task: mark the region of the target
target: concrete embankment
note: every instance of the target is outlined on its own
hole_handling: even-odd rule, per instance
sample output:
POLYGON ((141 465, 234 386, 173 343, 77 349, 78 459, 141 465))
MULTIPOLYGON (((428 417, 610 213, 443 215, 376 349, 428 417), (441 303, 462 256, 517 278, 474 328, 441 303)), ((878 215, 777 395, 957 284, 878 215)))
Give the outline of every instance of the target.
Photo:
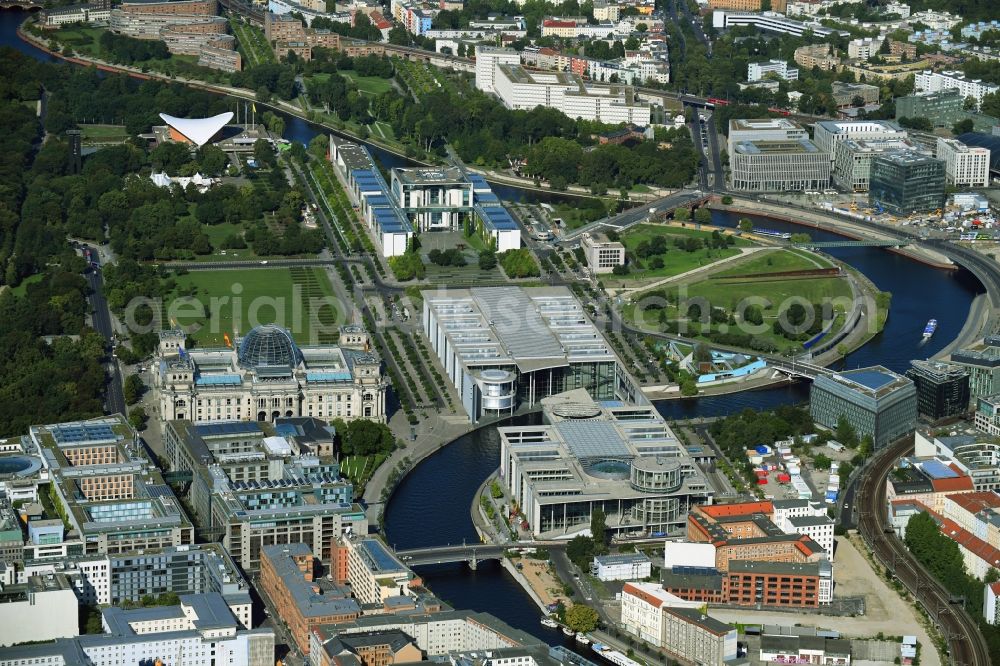
MULTIPOLYGON (((733 205, 711 204, 712 209, 734 214, 769 218, 811 228, 829 231, 856 240, 895 240, 894 236, 888 233, 879 233, 852 223, 830 212, 822 211, 789 211, 787 207, 739 199, 734 199, 733 205)), ((936 268, 951 270, 956 270, 957 266, 946 256, 928 248, 920 246, 905 246, 907 247, 885 249, 936 268)))

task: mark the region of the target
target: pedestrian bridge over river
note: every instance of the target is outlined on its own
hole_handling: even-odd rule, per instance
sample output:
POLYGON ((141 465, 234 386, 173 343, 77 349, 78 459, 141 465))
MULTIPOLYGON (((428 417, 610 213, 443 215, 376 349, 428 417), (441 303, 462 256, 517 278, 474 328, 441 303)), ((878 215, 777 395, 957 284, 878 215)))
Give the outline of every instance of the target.
POLYGON ((488 544, 462 544, 402 550, 395 551, 396 556, 409 566, 463 562, 468 562, 471 569, 476 570, 479 561, 491 559, 501 560, 505 547, 488 544))

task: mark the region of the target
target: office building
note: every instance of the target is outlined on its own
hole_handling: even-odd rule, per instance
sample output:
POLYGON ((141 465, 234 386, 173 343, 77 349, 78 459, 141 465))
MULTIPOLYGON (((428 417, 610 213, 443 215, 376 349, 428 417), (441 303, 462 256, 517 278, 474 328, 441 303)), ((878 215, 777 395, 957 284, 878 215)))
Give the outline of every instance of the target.
POLYGON ((962 367, 934 361, 913 360, 906 374, 914 383, 917 391, 918 413, 933 421, 963 414, 968 411, 970 398, 969 381, 969 373, 962 367))
POLYGON ((975 427, 980 431, 994 437, 1000 437, 1000 396, 996 395, 992 396, 984 396, 976 398, 976 403, 974 417, 975 427))
POLYGON ((983 96, 997 92, 1000 88, 997 84, 986 83, 979 79, 969 79, 959 72, 955 71, 944 71, 940 72, 924 71, 916 74, 914 84, 917 92, 935 93, 950 90, 957 90, 963 99, 970 97, 974 99, 977 105, 981 105, 983 96))
POLYGON ((836 81, 832 83, 832 95, 835 103, 838 108, 857 106, 861 107, 879 103, 880 87, 861 83, 845 83, 836 81))
POLYGON ((731 185, 734 190, 749 192, 775 192, 824 190, 829 188, 831 175, 831 163, 829 154, 820 150, 813 142, 806 139, 788 141, 743 141, 736 143, 730 155, 731 185))
POLYGON ((851 662, 851 641, 846 639, 837 639, 814 635, 780 635, 765 633, 760 638, 759 658, 761 663, 773 663, 796 664, 805 663, 829 666, 849 666, 851 662))
POLYGON ((769 60, 764 62, 753 62, 748 64, 747 81, 754 82, 762 80, 770 74, 786 81, 798 80, 798 69, 788 66, 786 62, 782 60, 769 60))
POLYGON ((249 593, 249 586, 230 556, 218 543, 205 544, 136 551, 112 555, 78 555, 25 558, 23 576, 64 575, 70 580, 81 603, 91 605, 121 605, 127 603, 137 604, 146 596, 158 596, 169 593, 180 594, 216 593, 222 596, 232 612, 247 629, 251 626, 252 602, 249 593))
POLYGON ((625 248, 623 244, 617 241, 610 241, 604 234, 594 233, 584 233, 580 242, 581 247, 585 255, 588 267, 593 274, 604 274, 612 272, 616 266, 624 265, 626 260, 625 248))
POLYGON ((955 89, 949 89, 939 92, 927 93, 897 97, 895 101, 896 105, 895 119, 905 118, 927 118, 936 127, 950 127, 964 118, 964 105, 965 97, 955 89))
MULTIPOLYGON (((0 648, 30 641, 49 641, 62 638, 72 638, 79 634, 78 602, 72 585, 64 574, 31 575, 24 584, 0 584, 0 648)), ((0 663, 3 662, 4 650, 0 649, 0 663)))
MULTIPOLYGON (((153 664, 157 662, 190 666, 215 666, 219 664, 238 664, 248 666, 269 666, 274 663, 275 636, 271 629, 243 630, 221 597, 215 594, 182 595, 179 605, 124 610, 113 606, 101 610, 103 633, 58 639, 54 642, 0 649, 0 666, 25 666, 33 664, 153 664)), ((77 609, 74 604, 67 609, 75 616, 77 609)))
POLYGON ((280 419, 275 425, 250 422, 232 422, 197 424, 187 420, 167 421, 163 436, 165 454, 172 470, 192 472, 190 501, 200 527, 216 536, 243 569, 256 569, 259 565, 261 548, 272 543, 306 543, 316 557, 325 556, 342 533, 367 533, 367 522, 363 509, 353 501, 353 484, 341 477, 336 459, 332 454, 332 434, 317 420, 306 420, 302 423, 280 419))
POLYGON ((520 55, 516 50, 509 48, 498 48, 481 45, 476 47, 475 79, 477 88, 487 93, 495 93, 495 82, 496 66, 501 64, 514 65, 520 64, 520 55))
POLYGON ((969 146, 956 139, 949 139, 938 137, 936 145, 935 157, 945 162, 945 174, 947 184, 959 187, 985 187, 989 186, 990 149, 977 146, 969 146))
POLYGON ((827 71, 836 69, 840 63, 840 59, 836 54, 832 46, 828 44, 815 44, 798 47, 794 52, 793 60, 804 69, 810 70, 816 67, 827 71))
POLYGON ((675 532, 683 528, 690 507, 709 501, 715 492, 709 481, 667 424, 651 405, 607 406, 593 402, 582 390, 542 402, 545 425, 500 427, 501 479, 537 538, 563 538, 589 528, 592 512, 599 507, 605 512, 607 529, 614 534, 642 534, 675 532))
POLYGON ((832 567, 825 560, 809 563, 778 561, 740 561, 732 561, 726 573, 711 567, 676 567, 662 574, 663 587, 667 591, 683 599, 705 603, 725 604, 760 608, 764 607, 783 608, 817 608, 832 601, 832 567))
POLYGON ((727 147, 728 154, 732 155, 737 144, 746 141, 768 141, 795 142, 809 139, 808 131, 800 124, 786 118, 779 118, 775 119, 730 119, 727 147))
POLYGON ((663 631, 660 646, 667 651, 684 659, 693 661, 698 664, 722 664, 737 659, 737 632, 736 628, 708 616, 699 609, 681 608, 664 606, 662 610, 663 620, 663 631))
POLYGON ((398 256, 406 252, 416 227, 423 231, 463 229, 466 222, 471 222, 472 232, 478 234, 484 243, 501 252, 521 247, 520 229, 482 175, 450 168, 438 169, 392 169, 391 186, 386 183, 367 148, 330 135, 330 159, 346 184, 349 195, 357 204, 359 212, 376 243, 386 257, 398 256))
POLYGON ((628 86, 611 85, 607 86, 586 85, 578 74, 567 72, 529 72, 521 66, 497 63, 495 67, 494 90, 506 108, 529 110, 542 106, 556 109, 573 119, 593 120, 608 124, 629 123, 645 126, 650 124, 650 105, 640 101, 634 89, 628 86))
MULTIPOLYGON (((759 12, 763 10, 765 5, 763 0, 708 0, 708 7, 713 10, 727 10, 737 12, 759 12)), ((773 11, 783 13, 786 11, 786 0, 773 0, 766 5, 773 11)))
POLYGON ((591 570, 600 581, 634 581, 648 578, 651 574, 652 563, 644 553, 624 553, 622 554, 595 556, 591 570))
POLYGON ((356 535, 343 536, 331 549, 331 568, 335 571, 346 572, 346 581, 349 585, 355 598, 362 604, 383 606, 390 598, 412 596, 411 588, 421 583, 412 571, 401 562, 383 542, 376 538, 356 535))
POLYGON ((765 11, 757 13, 752 13, 736 11, 714 10, 712 14, 713 27, 720 30, 743 26, 750 26, 762 31, 778 34, 787 34, 800 37, 809 32, 820 39, 836 34, 846 35, 847 32, 825 27, 817 23, 806 23, 789 19, 776 11, 765 11))
POLYGON ((314 627, 353 620, 361 615, 361 607, 355 599, 351 598, 349 589, 326 580, 316 575, 315 569, 318 564, 308 546, 302 543, 266 545, 261 551, 260 568, 260 589, 270 600, 280 618, 288 625, 289 631, 299 650, 306 655, 310 652, 309 635, 314 627))
POLYGON ((901 140, 907 138, 907 132, 894 122, 877 120, 869 121, 818 121, 814 127, 814 142, 819 149, 829 154, 831 161, 836 161, 838 149, 843 142, 850 140, 860 140, 867 141, 889 139, 901 140))
POLYGON ((86 421, 30 427, 28 435, 31 444, 40 452, 43 465, 49 476, 53 503, 83 544, 82 554, 117 554, 139 549, 179 546, 193 543, 193 528, 180 504, 156 467, 147 457, 136 433, 121 415, 86 421))
MULTIPOLYGON (((389 666, 397 664, 424 662, 423 652, 418 648, 410 637, 398 629, 360 634, 341 635, 326 641, 322 646, 322 651, 313 657, 311 663, 321 666, 333 666, 346 663, 357 663, 363 666, 389 666)), ((453 656, 457 663, 465 663, 453 656)))
POLYGON ((772 501, 739 503, 715 506, 697 506, 690 512, 687 522, 686 539, 691 544, 711 544, 714 548, 714 561, 701 563, 723 572, 728 571, 734 561, 774 561, 808 563, 831 560, 833 553, 833 522, 817 502, 815 511, 799 511, 780 514, 781 526, 774 521, 774 507, 772 501), (824 541, 820 544, 811 534, 815 534, 824 541))
POLYGON ((86 24, 107 22, 110 18, 110 6, 103 3, 94 4, 86 3, 84 4, 76 4, 59 7, 44 8, 39 14, 40 24, 46 28, 57 28, 64 25, 75 23, 86 23, 86 24))
POLYGON ((439 358, 462 399, 462 403, 472 421, 478 421, 482 416, 510 413, 519 405, 534 406, 547 396, 582 387, 596 400, 635 400, 638 395, 634 382, 620 366, 617 357, 588 318, 576 297, 565 287, 524 288, 512 286, 447 290, 443 292, 424 292, 422 324, 432 350, 439 358))
POLYGON ((1000 336, 985 336, 983 347, 976 349, 968 348, 955 351, 951 355, 951 363, 965 368, 969 374, 970 396, 974 398, 992 396, 1000 394, 1000 336))
MULTIPOLYGON (((340 345, 316 344, 298 346, 288 330, 275 324, 256 326, 243 337, 233 330, 234 346, 186 349, 184 334, 179 330, 161 331, 158 352, 158 367, 152 383, 158 399, 160 417, 165 420, 190 420, 196 423, 239 420, 273 421, 280 417, 311 417, 349 420, 359 418, 382 421, 386 418, 385 394, 389 382, 382 376, 380 358, 369 350, 368 335, 358 326, 339 327, 340 345), (353 345, 345 342, 350 338, 357 338, 353 345)), ((318 337, 321 323, 315 321, 311 332, 318 337)))
POLYGON ((917 400, 916 389, 912 381, 881 366, 875 366, 830 375, 822 374, 816 377, 810 390, 810 413, 815 423, 833 429, 842 417, 853 427, 859 438, 871 437, 877 450, 914 431, 917 417, 917 400))
POLYGON ((473 186, 458 167, 433 168, 395 168, 391 170, 390 190, 395 201, 419 231, 426 231, 461 228, 465 216, 471 212, 473 204, 473 186))
POLYGON ((395 615, 366 615, 349 622, 322 626, 313 629, 310 636, 310 654, 319 656, 326 653, 324 646, 330 641, 350 637, 397 631, 413 638, 416 645, 428 658, 442 656, 448 653, 505 649, 540 645, 541 641, 527 633, 513 628, 489 614, 463 610, 447 610, 429 614, 419 613, 395 615))
POLYGON ((897 151, 883 153, 874 157, 871 170, 869 196, 870 203, 876 208, 880 207, 895 215, 904 216, 916 213, 927 213, 942 209, 945 203, 945 166, 944 161, 911 151, 897 151))
POLYGON ((872 162, 877 155, 900 150, 916 150, 916 146, 906 138, 885 138, 872 140, 848 139, 836 144, 837 150, 833 167, 833 181, 838 188, 850 192, 869 192, 872 162))

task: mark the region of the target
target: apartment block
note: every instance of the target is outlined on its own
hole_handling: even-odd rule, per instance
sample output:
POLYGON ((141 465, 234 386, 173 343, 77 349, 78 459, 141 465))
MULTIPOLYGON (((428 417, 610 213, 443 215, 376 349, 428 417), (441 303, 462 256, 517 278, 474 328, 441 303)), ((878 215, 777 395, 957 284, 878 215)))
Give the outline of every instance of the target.
POLYGON ((308 654, 310 647, 309 635, 314 627, 353 620, 361 615, 361 608, 357 601, 351 597, 351 589, 323 579, 315 574, 318 563, 308 546, 302 543, 267 545, 261 550, 260 571, 260 588, 273 603, 279 617, 287 624, 294 641, 303 654, 308 654))
POLYGON ((937 139, 935 156, 940 160, 944 161, 946 182, 957 187, 987 187, 989 183, 989 172, 991 151, 987 148, 975 146, 969 146, 956 139, 939 138, 937 139))
POLYGON ((810 70, 814 67, 818 67, 822 70, 834 70, 840 65, 840 58, 836 55, 832 46, 828 44, 815 44, 798 47, 794 52, 793 60, 804 69, 810 70))
POLYGON ((529 72, 519 65, 496 64, 494 83, 496 93, 507 108, 530 110, 538 106, 555 108, 570 117, 598 121, 609 124, 630 123, 645 126, 650 123, 650 105, 639 100, 633 88, 614 85, 603 87, 585 85, 578 75, 562 72, 549 73, 529 72))
POLYGON ((770 60, 763 62, 753 62, 748 64, 748 68, 747 77, 749 82, 755 82, 764 79, 768 74, 772 74, 781 79, 789 81, 798 79, 798 68, 788 67, 786 62, 782 60, 770 60))
POLYGON ((956 71, 944 71, 940 72, 924 71, 915 75, 915 88, 918 93, 935 93, 950 90, 957 90, 963 99, 971 97, 975 100, 977 105, 981 105, 983 96, 994 93, 1000 90, 1000 85, 988 83, 978 79, 971 79, 956 71))

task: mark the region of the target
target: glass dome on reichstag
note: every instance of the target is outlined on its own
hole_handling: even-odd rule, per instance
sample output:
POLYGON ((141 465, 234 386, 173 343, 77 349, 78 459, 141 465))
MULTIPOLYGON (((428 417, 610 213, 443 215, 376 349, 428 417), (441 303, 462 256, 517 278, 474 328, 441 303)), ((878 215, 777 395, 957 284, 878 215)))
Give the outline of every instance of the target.
POLYGON ((297 366, 301 359, 301 355, 290 334, 285 328, 272 324, 254 327, 240 342, 238 356, 241 365, 245 368, 291 368, 297 366))

